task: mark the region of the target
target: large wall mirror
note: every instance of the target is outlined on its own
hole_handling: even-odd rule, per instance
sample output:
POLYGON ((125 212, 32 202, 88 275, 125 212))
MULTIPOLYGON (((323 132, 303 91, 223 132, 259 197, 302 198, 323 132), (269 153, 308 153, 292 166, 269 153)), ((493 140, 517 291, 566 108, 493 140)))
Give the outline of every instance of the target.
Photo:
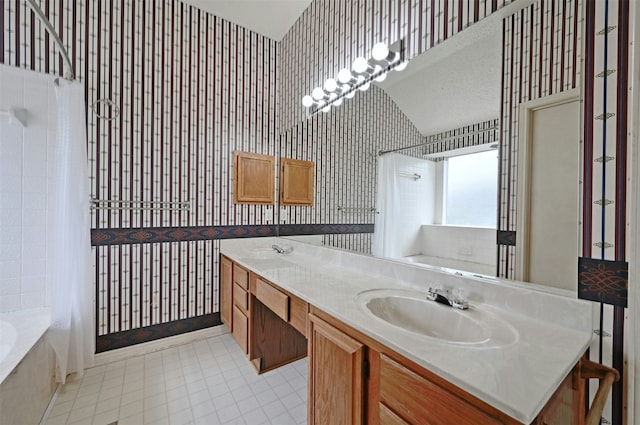
POLYGON ((500 114, 501 60, 502 43, 501 18, 496 13, 448 40, 411 60, 404 71, 390 73, 385 81, 347 101, 340 109, 315 117, 282 135, 280 156, 315 160, 320 174, 316 207, 294 209, 281 206, 279 210, 281 234, 292 223, 335 223, 376 224, 376 233, 307 235, 288 236, 298 240, 357 251, 400 261, 411 262, 490 276, 495 276, 498 166, 498 118, 500 114), (422 145, 411 149, 401 148, 422 145))
POLYGON ((312 117, 281 135, 281 156, 312 160, 318 163, 316 203, 314 208, 297 210, 280 207, 280 234, 286 236, 289 224, 375 224, 376 233, 292 236, 299 240, 356 251, 400 261, 446 268, 450 271, 483 276, 496 276, 499 267, 497 238, 499 197, 501 150, 499 146, 502 99, 502 79, 505 74, 503 52, 503 18, 532 5, 533 1, 522 1, 488 17, 412 59, 405 71, 390 73, 387 79, 328 113, 312 117), (412 149, 400 148, 422 145, 412 149))

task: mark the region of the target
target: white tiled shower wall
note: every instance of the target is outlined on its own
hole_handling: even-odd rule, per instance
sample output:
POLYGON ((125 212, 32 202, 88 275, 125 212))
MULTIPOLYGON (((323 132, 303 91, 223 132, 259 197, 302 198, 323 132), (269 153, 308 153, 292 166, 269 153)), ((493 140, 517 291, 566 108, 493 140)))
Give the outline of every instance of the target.
POLYGON ((18 122, 12 121, 6 116, 0 116, 0 313, 48 306, 48 298, 46 286, 46 213, 48 204, 47 193, 48 172, 50 165, 48 160, 52 153, 48 147, 53 145, 56 132, 56 106, 53 81, 53 77, 0 64, 0 112, 8 111, 10 107, 26 110, 26 128, 22 127, 18 122))

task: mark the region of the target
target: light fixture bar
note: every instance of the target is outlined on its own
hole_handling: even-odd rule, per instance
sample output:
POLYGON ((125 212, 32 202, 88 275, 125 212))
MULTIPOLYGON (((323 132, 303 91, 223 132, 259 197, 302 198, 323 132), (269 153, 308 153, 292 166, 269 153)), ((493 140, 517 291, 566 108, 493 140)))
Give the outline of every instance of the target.
MULTIPOLYGON (((344 98, 352 97, 355 91, 369 85, 377 79, 395 69, 402 70, 406 66, 405 55, 404 40, 400 40, 395 44, 399 47, 397 52, 389 49, 383 45, 384 58, 378 58, 376 50, 378 46, 377 44, 372 52, 373 57, 366 62, 369 68, 375 70, 373 73, 364 72, 350 71, 352 78, 351 82, 341 82, 337 90, 328 92, 320 87, 314 89, 315 95, 308 95, 303 98, 303 105, 309 109, 309 116, 312 116, 322 111, 327 113, 333 105, 337 106, 341 104, 344 98), (318 100, 319 90, 323 91, 324 96, 318 100)), ((326 88, 326 82, 321 86, 326 88)), ((333 82, 337 81, 332 78, 329 78, 333 82)))

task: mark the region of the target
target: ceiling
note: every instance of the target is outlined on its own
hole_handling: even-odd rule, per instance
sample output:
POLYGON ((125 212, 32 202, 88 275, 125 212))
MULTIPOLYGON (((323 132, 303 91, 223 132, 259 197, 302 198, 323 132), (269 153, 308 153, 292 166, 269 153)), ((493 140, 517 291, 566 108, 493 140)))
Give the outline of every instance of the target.
POLYGON ((189 4, 277 41, 281 41, 283 37, 297 20, 312 0, 182 0, 187 4, 189 4))
POLYGON ((501 70, 502 60, 501 25, 495 25, 487 18, 428 51, 412 59, 406 69, 401 72, 391 72, 383 83, 378 83, 406 115, 424 136, 430 135, 499 117, 500 111, 501 70))

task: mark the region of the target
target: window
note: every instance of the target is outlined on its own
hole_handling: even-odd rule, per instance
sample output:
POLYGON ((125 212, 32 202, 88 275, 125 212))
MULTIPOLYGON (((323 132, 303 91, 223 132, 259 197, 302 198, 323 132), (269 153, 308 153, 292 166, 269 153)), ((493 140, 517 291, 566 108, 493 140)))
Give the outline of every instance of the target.
POLYGON ((445 170, 444 201, 444 224, 455 225, 490 227, 495 228, 497 217, 497 202, 498 152, 494 150, 451 157, 446 160, 445 170))

